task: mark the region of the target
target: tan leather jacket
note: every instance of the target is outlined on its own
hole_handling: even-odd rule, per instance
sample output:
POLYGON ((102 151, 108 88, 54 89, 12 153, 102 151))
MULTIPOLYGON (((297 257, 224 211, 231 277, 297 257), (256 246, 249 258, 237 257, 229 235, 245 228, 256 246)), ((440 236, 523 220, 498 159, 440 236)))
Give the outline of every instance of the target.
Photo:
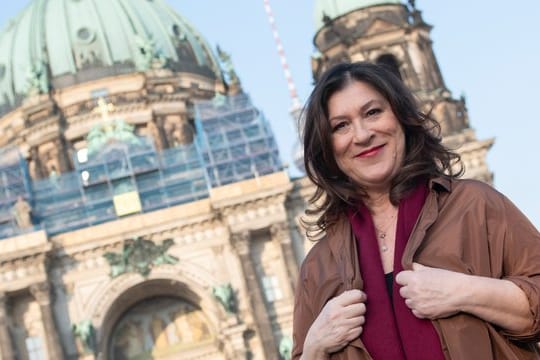
MULTIPOLYGON (((484 183, 472 180, 449 180, 440 178, 430 181, 430 191, 417 223, 411 234, 402 259, 403 269, 411 269, 413 260, 425 265, 469 274, 510 280, 519 286, 528 297, 534 324, 527 332, 517 334, 508 332, 466 313, 432 321, 440 337, 446 359, 464 360, 493 359, 540 359, 535 344, 540 338, 540 234, 522 213, 505 197, 484 183)), ((345 217, 327 231, 326 237, 316 243, 303 262, 296 290, 293 327, 294 345, 292 355, 293 359, 300 358, 307 331, 327 301, 346 290, 355 288, 362 289, 363 284, 359 268, 355 241, 348 219, 345 217)), ((331 355, 331 359, 372 359, 358 337, 341 351, 331 355)))

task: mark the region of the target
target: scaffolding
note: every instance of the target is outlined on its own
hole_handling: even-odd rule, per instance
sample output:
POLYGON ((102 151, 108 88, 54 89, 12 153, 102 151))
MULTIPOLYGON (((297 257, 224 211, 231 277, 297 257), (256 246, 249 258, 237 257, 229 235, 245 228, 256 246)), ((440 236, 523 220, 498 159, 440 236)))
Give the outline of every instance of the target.
POLYGON ((158 153, 149 139, 139 138, 139 144, 128 144, 120 142, 112 142, 95 157, 84 161, 74 156, 75 171, 64 175, 35 182, 33 190, 36 202, 36 215, 43 221, 43 226, 49 234, 55 234, 97 224, 116 219, 127 214, 150 211, 197 200, 208 197, 208 191, 203 166, 194 145, 172 148, 158 153), (132 211, 125 212, 120 209, 127 200, 132 211))
POLYGON ((195 104, 195 121, 197 132, 197 141, 202 154, 208 178, 212 187, 220 186, 247 179, 272 173, 283 169, 276 142, 269 124, 262 113, 253 106, 248 95, 242 93, 231 97, 218 96, 212 100, 206 101, 200 101, 195 104))
POLYGON ((0 239, 12 236, 22 232, 15 224, 12 209, 14 203, 20 195, 29 202, 32 208, 33 223, 46 231, 49 236, 110 221, 131 214, 148 212, 209 197, 210 188, 276 172, 283 169, 274 137, 266 118, 252 105, 248 95, 242 94, 232 97, 222 97, 212 101, 200 101, 195 106, 195 117, 196 136, 192 144, 175 147, 158 152, 150 139, 139 137, 128 142, 112 138, 96 153, 91 154, 78 152, 73 155, 74 171, 30 182, 26 162, 16 150, 0 149, 0 239))

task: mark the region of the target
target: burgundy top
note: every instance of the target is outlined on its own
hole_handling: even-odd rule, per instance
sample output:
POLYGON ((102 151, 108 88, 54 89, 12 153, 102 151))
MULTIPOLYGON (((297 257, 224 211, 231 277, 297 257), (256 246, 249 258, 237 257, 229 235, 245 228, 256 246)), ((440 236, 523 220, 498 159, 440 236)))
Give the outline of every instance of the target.
MULTIPOLYGON (((399 293, 399 285, 394 282, 391 297, 387 291, 379 249, 371 214, 365 206, 361 205, 355 210, 350 208, 349 217, 357 243, 360 268, 364 284, 364 291, 367 295, 365 322, 361 338, 371 356, 377 360, 389 359, 444 360, 441 344, 437 333, 430 320, 418 319, 406 305, 404 300, 399 293)), ((428 191, 427 184, 423 182, 401 201, 398 210, 393 274, 396 275, 403 270, 401 260, 406 245, 426 199, 428 191)))

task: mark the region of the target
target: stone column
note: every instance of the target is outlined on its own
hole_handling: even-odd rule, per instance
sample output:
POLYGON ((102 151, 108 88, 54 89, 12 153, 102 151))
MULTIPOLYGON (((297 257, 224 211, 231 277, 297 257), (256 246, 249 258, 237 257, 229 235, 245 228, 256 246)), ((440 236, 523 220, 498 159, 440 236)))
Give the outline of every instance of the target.
POLYGON ((42 166, 42 162, 40 156, 39 151, 37 146, 34 146, 30 148, 29 161, 29 169, 30 175, 34 180, 37 179, 44 177, 42 166))
POLYGON ((165 147, 163 139, 163 134, 162 130, 158 124, 157 123, 158 120, 156 118, 152 118, 151 120, 147 122, 147 129, 148 133, 152 138, 154 140, 154 144, 157 150, 163 150, 165 147))
POLYGON ((277 346, 274 338, 271 324, 265 304, 262 291, 263 291, 258 280, 256 270, 252 259, 250 255, 250 245, 249 247, 250 235, 248 230, 240 233, 231 234, 231 242, 238 255, 241 264, 250 303, 256 323, 256 327, 261 339, 265 356, 263 358, 274 359, 278 359, 277 346))
POLYGON ((290 284, 293 294, 295 289, 297 278, 298 280, 298 266, 292 245, 288 224, 285 222, 275 224, 271 225, 270 230, 271 235, 274 242, 280 247, 287 272, 289 278, 290 284))
POLYGON ((6 308, 7 306, 7 298, 4 292, 0 292, 0 358, 7 360, 14 359, 15 357, 13 346, 10 336, 8 326, 8 312, 6 308))
POLYGON ((58 174, 66 172, 71 169, 71 163, 69 159, 69 154, 67 149, 66 142, 62 135, 58 135, 60 136, 54 141, 55 153, 54 155, 58 164, 59 168, 57 170, 58 174))
POLYGON ((35 284, 30 286, 30 292, 39 304, 45 332, 45 340, 48 354, 50 359, 63 359, 63 354, 55 324, 52 309, 52 304, 49 284, 45 282, 43 283, 35 284))

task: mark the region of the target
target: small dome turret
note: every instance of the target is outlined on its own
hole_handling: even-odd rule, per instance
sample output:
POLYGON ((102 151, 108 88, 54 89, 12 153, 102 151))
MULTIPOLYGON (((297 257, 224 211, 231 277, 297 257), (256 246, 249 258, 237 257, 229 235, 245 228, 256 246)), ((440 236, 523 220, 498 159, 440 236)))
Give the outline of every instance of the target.
POLYGON ((331 20, 346 14, 354 10, 376 5, 389 4, 401 4, 401 0, 316 0, 315 5, 314 18, 315 30, 316 32, 324 26, 324 19, 327 18, 331 20))

